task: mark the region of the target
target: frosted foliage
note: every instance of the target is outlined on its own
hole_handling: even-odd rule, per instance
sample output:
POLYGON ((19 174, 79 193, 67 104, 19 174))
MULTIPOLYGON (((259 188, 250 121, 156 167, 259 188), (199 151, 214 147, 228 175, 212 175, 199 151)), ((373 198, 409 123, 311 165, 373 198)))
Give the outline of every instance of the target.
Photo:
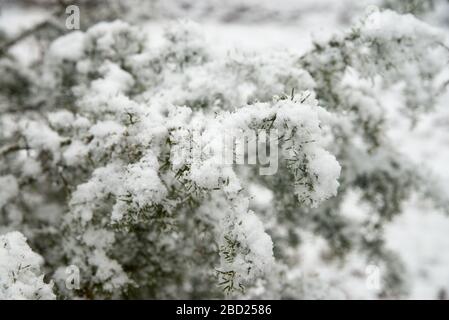
POLYGON ((6 175, 8 176, 0 176, 0 187, 1 185, 0 194, 0 209, 12 199, 16 197, 18 195, 19 189, 17 182, 14 176, 10 175, 6 175))
MULTIPOLYGON (((406 108, 411 115, 432 108, 432 92, 439 92, 438 74, 446 60, 426 59, 431 55, 439 56, 440 33, 411 16, 403 16, 390 11, 374 11, 358 22, 346 33, 315 42, 310 50, 303 54, 273 49, 256 54, 237 52, 220 55, 213 51, 202 33, 202 27, 190 21, 181 21, 168 25, 158 46, 150 45, 153 40, 146 30, 121 21, 101 22, 86 30, 69 33, 53 40, 43 54, 42 61, 24 71, 10 61, 0 67, 17 76, 14 85, 28 88, 19 101, 10 99, 0 90, 0 110, 0 176, 0 221, 7 230, 21 230, 45 258, 47 268, 56 281, 58 298, 207 298, 216 297, 285 298, 326 297, 327 284, 291 275, 299 269, 302 233, 312 233, 323 240, 331 258, 343 262, 346 254, 354 252, 385 265, 390 279, 399 279, 382 293, 393 298, 402 288, 400 262, 383 245, 382 225, 401 212, 401 205, 413 191, 429 195, 429 180, 406 159, 402 158, 385 133, 387 104, 380 98, 379 92, 389 86, 398 86, 406 108), (244 139, 248 132, 276 133, 277 157, 275 171, 268 175, 258 174, 267 168, 261 163, 239 165, 222 161, 226 138, 244 139), (345 198, 352 191, 359 192, 361 201, 368 209, 370 217, 360 220, 346 218, 340 211, 345 198), (80 288, 69 292, 64 287, 64 267, 75 264, 80 270, 80 288), (251 195, 252 190, 262 190, 266 200, 251 195), (18 113, 21 106, 27 111, 18 113)), ((22 235, 16 232, 2 237, 1 258, 1 294, 10 298, 54 298, 50 286, 43 283, 39 270, 42 259, 28 248, 22 235), (20 281, 12 282, 10 269, 18 273, 20 281)), ((256 152, 248 148, 244 153, 248 158, 256 152)))
POLYGON ((59 38, 53 42, 49 49, 49 54, 56 59, 63 60, 74 61, 78 60, 83 53, 84 49, 84 34, 81 32, 73 32, 59 38))
POLYGON ((40 300, 44 299, 49 300, 55 299, 55 295, 52 290, 52 284, 45 284, 44 277, 40 270, 43 260, 41 256, 32 251, 26 242, 26 238, 19 232, 11 232, 4 235, 0 236, 0 300, 23 299, 40 300))

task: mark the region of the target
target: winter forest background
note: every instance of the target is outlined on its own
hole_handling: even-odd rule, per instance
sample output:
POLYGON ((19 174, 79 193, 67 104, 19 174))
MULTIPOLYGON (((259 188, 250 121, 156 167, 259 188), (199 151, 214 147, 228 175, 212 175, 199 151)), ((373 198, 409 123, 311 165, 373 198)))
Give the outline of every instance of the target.
POLYGON ((209 298, 316 299, 447 299, 449 295, 449 2, 445 0, 341 0, 228 0, 153 0, 111 1, 0 0, 0 299, 205 299, 209 298), (240 148, 236 155, 249 157, 274 141, 261 140, 262 133, 275 132, 279 150, 276 174, 262 174, 265 162, 229 165, 220 161, 224 135, 231 135, 244 146, 248 132, 256 132, 263 148, 240 148), (79 7, 80 30, 68 30, 73 26, 68 5, 79 7))

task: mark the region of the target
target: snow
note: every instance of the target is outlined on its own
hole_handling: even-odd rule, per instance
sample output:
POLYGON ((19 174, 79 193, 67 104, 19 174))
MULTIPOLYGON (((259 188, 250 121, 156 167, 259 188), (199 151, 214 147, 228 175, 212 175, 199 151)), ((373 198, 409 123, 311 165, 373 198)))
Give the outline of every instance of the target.
POLYGON ((111 136, 114 136, 121 135, 125 129, 119 124, 116 122, 111 120, 108 120, 104 121, 98 122, 90 128, 89 132, 95 137, 101 140, 106 139, 111 136))
POLYGON ((438 29, 420 21, 411 14, 405 15, 401 15, 393 11, 389 10, 381 12, 379 10, 375 10, 369 13, 368 17, 364 22, 361 27, 364 36, 374 39, 378 38, 390 41, 397 39, 406 37, 406 38, 410 37, 419 38, 424 37, 426 38, 439 37, 443 40, 443 34, 438 29))
POLYGON ((26 238, 19 232, 11 232, 0 236, 0 300, 33 299, 37 299, 54 300, 55 296, 52 291, 52 284, 46 284, 43 279, 44 275, 40 271, 40 267, 43 263, 42 257, 32 251, 26 242, 26 238))
POLYGON ((256 184, 252 184, 248 187, 248 191, 251 197, 252 202, 258 207, 262 207, 260 208, 266 207, 270 204, 273 198, 273 194, 271 190, 260 185, 256 184))
POLYGON ((449 257, 445 253, 449 251, 449 238, 446 236, 449 229, 449 220, 444 214, 437 212, 431 207, 413 201, 408 203, 405 209, 404 215, 400 216, 392 225, 388 226, 388 241, 389 247, 398 251, 408 267, 407 275, 411 282, 411 288, 410 299, 437 299, 441 292, 449 293, 449 257))
POLYGON ((60 147, 61 139, 57 132, 39 122, 35 121, 30 121, 24 120, 20 124, 24 131, 26 140, 30 148, 38 150, 46 150, 54 152, 56 155, 56 150, 60 147))
POLYGON ((116 187, 120 185, 121 169, 115 162, 105 167, 102 167, 95 170, 92 175, 92 179, 84 183, 79 185, 73 194, 69 205, 73 207, 75 219, 76 217, 84 224, 88 222, 93 218, 94 210, 97 206, 97 202, 113 193, 116 187))
POLYGON ((90 28, 85 37, 85 49, 87 53, 92 53, 96 55, 98 59, 101 59, 102 61, 109 60, 113 61, 120 58, 122 54, 127 55, 135 53, 139 51, 139 44, 142 40, 140 38, 142 34, 137 28, 130 28, 130 24, 117 20, 112 22, 101 22, 90 28))
MULTIPOLYGON (((56 152, 61 144, 60 132, 71 128, 86 129, 94 139, 87 144, 81 140, 73 140, 63 151, 62 158, 68 166, 75 166, 84 161, 92 150, 98 150, 98 156, 107 155, 114 163, 96 169, 88 180, 78 186, 72 195, 70 206, 75 216, 85 225, 92 224, 103 199, 112 199, 111 222, 117 222, 146 205, 161 204, 168 193, 158 174, 159 163, 153 154, 146 154, 137 162, 124 165, 117 156, 118 149, 141 144, 147 147, 170 130, 180 152, 173 155, 174 171, 189 163, 182 143, 194 128, 202 132, 206 158, 197 163, 182 177, 202 188, 213 189, 219 187, 220 177, 229 177, 229 185, 222 187, 237 212, 229 212, 220 218, 227 223, 222 231, 232 230, 230 235, 239 241, 242 247, 232 264, 222 261, 221 268, 237 271, 244 282, 271 270, 273 263, 273 243, 259 214, 248 210, 248 199, 238 196, 242 185, 232 169, 219 163, 216 153, 220 146, 219 133, 241 127, 270 116, 276 111, 278 124, 285 121, 306 127, 297 137, 303 139, 300 149, 307 151, 314 192, 292 185, 300 200, 311 199, 309 204, 313 207, 337 194, 341 169, 335 157, 327 151, 323 125, 335 120, 312 100, 304 103, 260 101, 236 111, 235 107, 253 103, 252 98, 291 89, 283 86, 271 87, 273 80, 287 75, 291 77, 290 86, 298 92, 315 88, 314 80, 308 73, 292 74, 290 66, 295 62, 295 56, 311 48, 312 42, 323 43, 329 39, 328 35, 343 28, 343 23, 336 13, 344 6, 333 1, 304 1, 300 6, 314 9, 297 20, 280 23, 274 18, 255 24, 241 22, 223 23, 213 18, 192 29, 190 22, 180 22, 184 29, 167 27, 165 21, 149 22, 143 27, 152 34, 144 43, 154 49, 155 54, 138 54, 137 41, 123 41, 123 34, 139 38, 140 31, 129 34, 129 25, 118 21, 100 24, 85 33, 73 32, 53 41, 50 51, 53 58, 76 62, 77 71, 86 74, 92 67, 100 71, 100 77, 91 83, 92 96, 86 95, 79 110, 90 118, 62 111, 49 114, 50 128, 33 121, 21 123, 28 144, 32 149, 56 152), (167 49, 179 60, 195 52, 196 60, 177 77, 177 71, 169 70, 160 86, 151 91, 154 75, 142 66, 155 65, 154 56, 167 49), (193 101, 206 93, 210 97, 229 92, 224 109, 230 110, 210 117, 188 107, 169 108, 166 104, 193 101), (250 80, 245 77, 230 79, 227 70, 245 62, 261 71, 250 80), (205 68, 195 68, 194 64, 211 58, 202 41, 189 41, 202 31, 214 57, 229 57, 222 65, 214 61, 205 68), (137 81, 150 89, 138 102, 125 96, 137 81), (140 122, 125 129, 123 123, 128 111, 136 112, 140 122), (126 70, 117 61, 120 56, 128 57, 126 70), (133 203, 129 204, 119 200, 129 194, 133 195, 133 203), (140 101, 150 104, 157 111, 150 113, 140 101), (170 112, 166 124, 159 112, 170 112), (259 55, 272 50, 283 51, 272 55, 259 55), (86 52, 95 56, 91 61, 84 60, 86 52), (176 37, 178 47, 165 40, 176 37), (246 270, 249 266, 255 267, 249 275, 246 270), (110 147, 115 152, 101 152, 110 147), (209 82, 211 73, 216 81, 209 82)), ((441 290, 449 291, 448 220, 435 208, 417 200, 406 203, 403 215, 394 220, 387 230, 387 244, 404 258, 411 285, 410 298, 434 299, 441 290)), ((429 164, 443 189, 449 182, 447 164, 449 160, 445 103, 448 97, 443 98, 435 116, 425 116, 414 130, 401 120, 403 103, 391 89, 381 97, 389 107, 389 133, 403 154, 420 164, 429 164)), ((331 296, 343 298, 376 298, 376 294, 366 289, 364 274, 366 262, 354 255, 348 257, 344 268, 323 262, 318 254, 327 248, 315 238, 304 236, 300 266, 287 275, 294 280, 298 275, 321 278, 331 288, 339 288, 331 296)), ((365 22, 358 24, 363 36, 372 41, 382 43, 402 38, 424 38, 420 54, 431 62, 437 59, 428 55, 428 42, 443 39, 442 34, 411 16, 400 16, 390 11, 381 13, 374 11, 365 22)), ((95 248, 88 261, 99 268, 94 281, 107 283, 104 289, 114 291, 129 281, 118 263, 108 257, 106 250, 114 241, 112 234, 104 230, 89 229, 83 236, 84 245, 95 248)), ((348 89, 345 98, 349 104, 366 106, 361 120, 382 119, 385 110, 365 93, 382 85, 375 79, 361 79, 362 75, 353 70, 344 75, 341 86, 348 89)), ((0 243, 14 243, 11 250, 0 247, 0 273, 15 267, 18 260, 40 266, 43 260, 31 251, 20 234, 13 233, 0 237, 0 243)), ((6 297, 31 298, 35 287, 44 288, 48 298, 55 297, 42 280, 37 266, 31 275, 25 270, 21 284, 6 293, 6 297)), ((387 47, 387 52, 410 82, 409 91, 422 85, 415 76, 417 71, 406 62, 420 57, 403 55, 403 47, 387 47)), ((0 177, 0 209, 19 195, 18 181, 12 175, 0 177)), ((357 195, 351 195, 344 205, 344 214, 358 223, 369 215, 369 209, 358 203, 357 195)), ((257 209, 267 208, 274 196, 270 191, 253 184, 248 190, 257 209)), ((277 1, 253 1, 258 10, 283 16, 286 12, 277 1)), ((24 175, 36 176, 42 168, 28 159, 24 175)), ((376 154, 362 168, 368 171, 383 158, 376 154)), ((202 5, 195 5, 191 15, 204 16, 202 5)), ((427 98, 426 94, 413 97, 417 104, 424 105, 427 98)), ((361 57, 369 57, 370 48, 360 48, 361 57)), ((7 26, 9 20, 2 14, 0 24, 7 26)), ((290 0, 284 0, 283 6, 298 5, 290 0)), ((220 18, 227 15, 225 11, 213 13, 220 18)), ((83 96, 85 88, 78 88, 77 94, 83 96)), ((9 281, 9 277, 0 277, 0 281, 9 281)), ((223 237, 216 240, 224 245, 223 237)), ((374 65, 374 70, 385 67, 374 65)))
POLYGON ((106 63, 99 71, 104 74, 104 78, 98 79, 92 82, 92 89, 95 93, 94 94, 96 95, 108 97, 116 95, 125 91, 133 85, 134 81, 131 75, 114 64, 110 64, 106 63))
POLYGON ((72 141, 63 154, 63 157, 68 166, 76 165, 78 163, 82 162, 85 157, 87 156, 89 151, 85 144, 80 141, 76 140, 72 141))
MULTIPOLYGON (((449 228, 449 219, 433 208, 423 208, 411 201, 404 209, 405 213, 388 227, 387 238, 390 247, 396 250, 405 261, 411 285, 410 299, 435 299, 443 287, 448 293, 449 258, 447 246, 447 232, 449 228)), ((311 44, 310 30, 323 25, 322 21, 327 21, 320 36, 326 40, 326 34, 336 28, 323 16, 315 17, 314 25, 304 23, 283 25, 267 23, 255 26, 235 23, 228 25, 213 24, 204 28, 206 38, 215 40, 217 52, 225 54, 234 48, 247 51, 262 51, 272 47, 292 49, 303 53, 311 44)), ((443 186, 449 184, 449 172, 446 167, 449 161, 447 126, 445 106, 448 96, 442 98, 441 111, 434 115, 421 117, 418 126, 411 130, 400 123, 392 126, 390 131, 395 135, 396 143, 404 153, 424 165, 431 159, 431 168, 445 182, 443 186)), ((366 289, 364 277, 358 279, 349 273, 344 276, 335 272, 335 267, 329 266, 327 271, 322 270, 323 263, 304 255, 304 262, 311 271, 302 271, 323 279, 339 279, 331 287, 344 287, 345 293, 341 297, 374 299, 376 295, 366 289)), ((375 14, 367 27, 371 37, 395 37, 413 32, 416 27, 416 19, 409 17, 401 18, 399 22, 394 14, 390 13, 385 18, 375 14), (388 24, 396 33, 382 35, 378 26, 388 24), (408 26, 412 29, 399 29, 398 25, 408 26)), ((356 203, 350 204, 344 212, 361 220, 367 215, 367 209, 356 203)), ((320 252, 313 243, 317 241, 306 236, 304 250, 310 247, 309 252, 320 252)), ((356 262, 354 266, 355 273, 364 274, 366 264, 354 257, 356 262)), ((390 101, 391 112, 395 113, 392 120, 400 118, 401 111, 397 109, 398 102, 390 101)), ((268 201, 268 195, 261 191, 255 198, 268 201)), ((429 36, 435 36, 436 32, 433 28, 426 27, 429 36)), ((357 86, 365 85, 359 78, 357 86)), ((376 108, 367 111, 380 112, 376 108)), ((156 28, 152 24, 149 28, 156 28)), ((390 93, 383 97, 388 98, 390 93)))
POLYGON ((159 177, 158 174, 159 165, 155 156, 150 153, 145 156, 137 163, 128 165, 125 170, 125 175, 121 178, 122 184, 115 192, 117 199, 118 199, 112 211, 112 220, 115 222, 120 221, 124 216, 126 212, 139 212, 139 211, 156 204, 160 204, 167 195, 167 191, 159 177), (127 201, 132 203, 123 204, 127 201))

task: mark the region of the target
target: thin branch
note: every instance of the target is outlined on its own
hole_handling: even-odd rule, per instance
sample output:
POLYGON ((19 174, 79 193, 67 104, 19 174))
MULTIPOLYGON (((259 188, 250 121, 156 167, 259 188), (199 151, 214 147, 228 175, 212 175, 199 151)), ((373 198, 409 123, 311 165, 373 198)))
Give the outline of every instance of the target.
POLYGON ((3 156, 8 154, 12 152, 18 151, 24 149, 20 144, 16 143, 15 144, 7 145, 1 148, 0 149, 0 156, 3 156))
POLYGON ((57 29, 61 31, 66 31, 64 27, 56 20, 55 16, 61 13, 61 9, 59 9, 54 11, 54 12, 50 17, 28 29, 24 31, 15 37, 11 39, 0 45, 0 55, 5 54, 8 50, 10 48, 21 41, 47 27, 51 27, 57 29))
POLYGON ((449 47, 444 43, 440 41, 437 42, 437 43, 447 50, 448 51, 449 51, 449 47))

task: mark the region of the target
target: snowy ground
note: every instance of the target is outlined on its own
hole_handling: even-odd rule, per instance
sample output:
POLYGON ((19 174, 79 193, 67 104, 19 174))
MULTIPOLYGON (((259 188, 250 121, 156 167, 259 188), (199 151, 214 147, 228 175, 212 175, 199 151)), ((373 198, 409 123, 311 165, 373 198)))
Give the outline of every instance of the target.
MULTIPOLYGON (((444 288, 449 295, 449 219, 430 206, 411 200, 406 206, 404 214, 398 217, 387 229, 388 245, 400 254, 405 262, 411 283, 410 298, 435 299, 440 291, 444 288)), ((250 51, 261 51, 273 48, 302 52, 310 46, 312 37, 324 35, 344 28, 339 17, 335 14, 336 6, 329 1, 321 1, 321 6, 315 6, 311 13, 294 22, 282 23, 271 21, 253 23, 205 21, 202 28, 208 40, 219 55, 233 50, 250 51), (331 6, 330 11, 326 6, 331 6)), ((391 129, 391 134, 404 153, 419 163, 429 165, 436 175, 442 179, 444 185, 449 185, 449 113, 448 108, 449 95, 445 95, 437 111, 423 118, 416 128, 410 129, 407 124, 397 121, 391 129)), ((25 15, 20 11, 2 12, 0 19, 0 26, 12 33, 38 20, 42 13, 34 11, 25 15)), ((339 293, 342 298, 372 298, 373 294, 366 290, 364 278, 359 276, 346 276, 344 286, 351 294, 339 293)), ((165 21, 149 22, 146 26, 154 36, 152 40, 156 44, 165 21)), ((323 278, 338 282, 338 276, 330 270, 323 269, 316 272, 323 278)), ((313 269, 315 256, 306 250, 304 254, 305 268, 313 269)), ((364 266, 358 265, 355 258, 353 270, 355 274, 364 272, 364 266)), ((18 48, 16 53, 25 59, 30 57, 30 52, 25 53, 18 48)), ((310 249, 319 245, 314 238, 310 237, 310 249)), ((352 204, 347 205, 355 211, 364 209, 352 204)), ((320 1, 306 1, 310 4, 320 1)), ((396 117, 393 109, 392 117, 396 117)))

